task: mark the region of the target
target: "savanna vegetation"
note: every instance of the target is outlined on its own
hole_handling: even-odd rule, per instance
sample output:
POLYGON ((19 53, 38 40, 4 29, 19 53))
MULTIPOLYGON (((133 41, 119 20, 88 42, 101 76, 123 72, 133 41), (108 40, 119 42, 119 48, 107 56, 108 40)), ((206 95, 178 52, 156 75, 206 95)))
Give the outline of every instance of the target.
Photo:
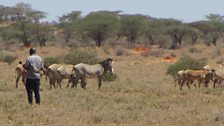
POLYGON ((107 125, 112 126, 118 125, 125 126, 137 125, 158 126, 212 126, 224 124, 224 104, 223 100, 224 93, 222 85, 214 89, 209 84, 209 88, 192 88, 189 90, 185 86, 181 92, 178 87, 174 87, 175 82, 172 77, 178 70, 185 69, 200 69, 207 64, 216 66, 222 70, 220 66, 224 61, 222 54, 224 53, 223 43, 224 21, 222 15, 214 14, 208 14, 205 20, 187 23, 174 19, 161 19, 139 14, 124 14, 120 11, 102 11, 92 12, 83 17, 81 11, 73 11, 60 16, 58 22, 44 22, 41 20, 47 17, 47 13, 40 10, 35 10, 29 4, 23 3, 19 3, 14 6, 8 6, 0 5, 0 83, 0 126, 38 126, 42 125, 53 126, 59 126, 63 125, 68 126, 86 126, 91 125, 103 126, 107 125), (43 76, 41 79, 41 105, 37 105, 29 106, 27 102, 26 91, 21 81, 17 90, 15 87, 15 67, 20 60, 24 62, 28 54, 28 48, 32 46, 37 47, 37 52, 44 60, 45 65, 48 66, 53 63, 75 64, 82 62, 93 64, 111 56, 115 61, 114 66, 116 75, 110 76, 106 75, 102 84, 101 90, 97 90, 97 80, 89 78, 86 90, 81 89, 79 84, 77 88, 66 88, 67 81, 63 81, 62 89, 50 89, 48 80, 47 82, 43 76))

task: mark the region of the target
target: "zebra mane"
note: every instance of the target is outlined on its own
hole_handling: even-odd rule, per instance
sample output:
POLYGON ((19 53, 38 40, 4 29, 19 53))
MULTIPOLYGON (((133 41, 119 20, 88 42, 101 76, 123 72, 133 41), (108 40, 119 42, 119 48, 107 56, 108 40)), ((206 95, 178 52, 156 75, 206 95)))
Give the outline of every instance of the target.
POLYGON ((111 62, 114 61, 110 58, 108 58, 105 60, 100 62, 99 65, 100 63, 103 67, 103 65, 108 65, 110 61, 111 62))
POLYGON ((100 62, 99 64, 104 68, 104 72, 109 71, 108 70, 108 67, 111 67, 109 65, 111 64, 109 63, 113 61, 112 58, 108 58, 105 60, 100 62), (107 71, 105 71, 105 70, 106 70, 107 71))

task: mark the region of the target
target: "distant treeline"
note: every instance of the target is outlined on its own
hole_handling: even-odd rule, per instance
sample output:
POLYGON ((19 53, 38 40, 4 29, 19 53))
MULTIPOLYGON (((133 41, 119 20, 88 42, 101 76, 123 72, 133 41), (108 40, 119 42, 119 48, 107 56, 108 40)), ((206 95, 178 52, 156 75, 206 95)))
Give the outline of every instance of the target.
POLYGON ((199 42, 204 42, 207 46, 212 45, 216 46, 218 42, 223 42, 224 38, 223 34, 224 30, 224 21, 223 16, 216 14, 210 14, 206 16, 207 20, 185 23, 175 19, 158 19, 145 15, 137 14, 133 15, 125 14, 121 14, 121 11, 102 11, 92 12, 85 16, 81 16, 82 11, 74 11, 60 16, 58 22, 52 23, 40 23, 41 19, 47 18, 47 13, 37 10, 32 9, 31 4, 19 3, 12 7, 0 5, 0 40, 3 42, 17 41, 29 46, 30 43, 35 43, 42 47, 46 45, 46 42, 51 41, 59 42, 63 41, 66 44, 74 46, 78 43, 83 43, 87 44, 91 42, 95 42, 95 46, 100 47, 108 40, 113 41, 115 44, 120 42, 121 39, 126 40, 128 48, 130 48, 134 45, 139 44, 147 46, 157 45, 162 48, 177 49, 182 47, 182 45, 193 45, 199 42))

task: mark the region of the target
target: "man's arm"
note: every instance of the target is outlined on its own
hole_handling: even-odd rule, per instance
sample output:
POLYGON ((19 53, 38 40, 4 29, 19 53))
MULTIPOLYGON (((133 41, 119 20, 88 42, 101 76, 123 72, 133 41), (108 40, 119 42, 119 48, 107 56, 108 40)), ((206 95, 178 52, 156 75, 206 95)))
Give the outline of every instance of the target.
POLYGON ((30 64, 27 58, 25 65, 24 63, 23 66, 26 70, 29 70, 30 68, 30 64))

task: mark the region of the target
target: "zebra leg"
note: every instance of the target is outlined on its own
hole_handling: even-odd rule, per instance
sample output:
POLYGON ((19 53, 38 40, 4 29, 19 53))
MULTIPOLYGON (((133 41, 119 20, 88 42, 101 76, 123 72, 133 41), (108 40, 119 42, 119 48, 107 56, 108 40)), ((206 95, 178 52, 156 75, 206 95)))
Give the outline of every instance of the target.
POLYGON ((50 79, 49 84, 50 82, 50 89, 52 88, 52 84, 54 88, 56 88, 55 81, 55 80, 50 79))
POLYGON ((183 81, 180 83, 180 89, 181 91, 185 82, 185 80, 181 80, 183 81))
POLYGON ((67 87, 67 89, 72 81, 70 78, 68 81, 67 87))
POLYGON ((59 79, 57 81, 57 88, 59 86, 61 89, 61 81, 63 80, 59 79))
MULTIPOLYGON (((78 77, 72 78, 71 83, 72 81, 72 87, 71 85, 72 88, 77 87, 77 85, 79 81, 80 79, 81 81, 81 77, 80 77, 76 76, 78 77)), ((66 86, 69 87, 69 84, 66 86)))
POLYGON ((200 89, 200 86, 202 82, 201 78, 199 81, 198 79, 198 86, 200 89))
POLYGON ((75 78, 72 82, 72 87, 77 87, 78 81, 79 83, 79 78, 75 78))
POLYGON ((215 88, 215 86, 218 80, 214 80, 213 84, 213 88, 215 88))
POLYGON ((102 76, 98 76, 98 89, 100 89, 102 81, 102 76))
POLYGON ((87 84, 85 76, 82 76, 81 79, 81 87, 84 89, 86 89, 86 86, 87 84))
POLYGON ((204 83, 206 88, 208 88, 209 80, 205 80, 205 82, 204 83))
POLYGON ((69 78, 67 86, 67 89, 69 87, 70 83, 72 83, 72 87, 75 87, 73 86, 77 87, 78 79, 78 78, 72 75, 69 77, 69 78))
POLYGON ((218 84, 219 84, 219 87, 221 87, 221 83, 222 85, 223 80, 220 80, 218 84))
POLYGON ((189 82, 192 84, 192 82, 195 88, 198 86, 196 86, 196 82, 194 81, 189 82))
MULTIPOLYGON (((72 83, 72 88, 77 87, 78 83, 80 78, 76 77, 74 79, 73 77, 71 81, 72 83)), ((67 86, 68 88, 69 86, 69 82, 67 86)))
POLYGON ((52 86, 53 84, 51 80, 49 80, 50 88, 51 90, 52 88, 52 86))
POLYGON ((190 90, 190 83, 192 83, 188 81, 187 84, 188 89, 190 90))

